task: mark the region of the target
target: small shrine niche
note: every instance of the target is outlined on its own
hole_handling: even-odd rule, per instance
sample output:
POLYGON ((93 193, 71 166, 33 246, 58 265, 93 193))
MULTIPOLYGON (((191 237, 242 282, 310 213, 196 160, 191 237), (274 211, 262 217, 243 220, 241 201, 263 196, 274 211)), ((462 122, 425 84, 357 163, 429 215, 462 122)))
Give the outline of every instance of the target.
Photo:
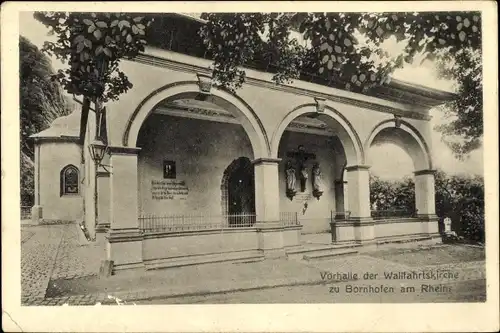
POLYGON ((285 166, 286 186, 287 184, 286 195, 291 201, 297 193, 297 184, 298 186, 298 190, 303 193, 308 190, 308 181, 311 179, 312 193, 318 200, 323 192, 323 188, 321 178, 321 173, 318 162, 307 162, 309 161, 313 161, 317 158, 315 154, 306 152, 305 147, 301 144, 296 151, 288 152, 287 155, 288 159, 285 166))

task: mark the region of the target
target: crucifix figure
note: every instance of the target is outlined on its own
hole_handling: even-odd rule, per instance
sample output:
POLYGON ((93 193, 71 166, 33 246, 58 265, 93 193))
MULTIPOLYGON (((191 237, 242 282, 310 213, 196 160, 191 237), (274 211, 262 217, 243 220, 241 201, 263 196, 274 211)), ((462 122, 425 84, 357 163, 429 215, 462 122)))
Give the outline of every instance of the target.
POLYGON ((305 162, 309 159, 314 159, 316 158, 315 154, 309 153, 306 152, 304 146, 299 145, 297 152, 288 152, 287 157, 293 158, 297 162, 298 170, 300 170, 300 176, 301 192, 305 192, 308 178, 308 170, 305 162))

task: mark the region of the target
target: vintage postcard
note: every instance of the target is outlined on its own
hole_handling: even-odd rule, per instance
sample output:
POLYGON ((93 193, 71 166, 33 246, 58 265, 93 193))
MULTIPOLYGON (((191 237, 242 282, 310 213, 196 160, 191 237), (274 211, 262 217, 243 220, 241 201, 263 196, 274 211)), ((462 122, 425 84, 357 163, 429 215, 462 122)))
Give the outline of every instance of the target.
POLYGON ((495 2, 282 2, 86 2, 3 3, 2 10, 2 319, 5 331, 180 331, 312 331, 373 332, 489 331, 499 329, 498 268, 498 161, 497 10, 495 2))

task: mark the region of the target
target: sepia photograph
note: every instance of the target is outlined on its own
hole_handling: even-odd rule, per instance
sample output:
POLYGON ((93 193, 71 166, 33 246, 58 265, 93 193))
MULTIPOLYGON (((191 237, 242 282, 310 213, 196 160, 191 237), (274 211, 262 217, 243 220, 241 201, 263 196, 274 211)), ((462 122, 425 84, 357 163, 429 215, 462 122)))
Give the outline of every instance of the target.
MULTIPOLYGON (((17 52, 9 67, 18 62, 18 89, 18 141, 2 134, 2 145, 18 151, 19 216, 9 221, 9 226, 20 231, 20 276, 20 292, 16 300, 23 309, 98 307, 118 310, 120 306, 173 305, 310 304, 357 304, 361 306, 433 303, 483 305, 492 300, 498 307, 498 294, 491 294, 487 287, 499 280, 487 278, 487 258, 487 240, 498 246, 498 215, 486 220, 487 203, 495 205, 498 182, 492 183, 486 203, 485 99, 483 89, 485 70, 485 6, 463 10, 393 10, 371 5, 343 11, 321 9, 321 5, 293 12, 294 7, 210 12, 210 6, 197 7, 192 4, 175 11, 161 11, 148 7, 71 10, 18 10, 17 52)), ((497 161, 497 149, 489 155, 497 161)))

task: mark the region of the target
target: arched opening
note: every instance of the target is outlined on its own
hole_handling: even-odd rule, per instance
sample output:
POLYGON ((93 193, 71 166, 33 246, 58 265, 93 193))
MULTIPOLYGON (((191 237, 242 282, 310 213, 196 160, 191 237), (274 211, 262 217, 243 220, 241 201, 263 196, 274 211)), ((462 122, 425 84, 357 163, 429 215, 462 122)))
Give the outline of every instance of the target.
MULTIPOLYGON (((229 207, 225 201, 230 196, 235 199, 249 182, 248 177, 244 172, 245 166, 252 170, 250 161, 254 158, 254 144, 240 120, 241 116, 233 115, 234 110, 225 109, 212 99, 200 100, 193 96, 182 94, 175 97, 165 99, 156 106, 144 121, 137 138, 137 146, 142 149, 138 152, 139 214, 167 217, 175 216, 174 223, 219 225, 226 222, 222 217, 233 212, 228 210, 221 211, 221 204, 229 207), (230 191, 221 197, 221 186, 226 182, 230 191), (231 172, 227 172, 228 166, 234 161, 239 161, 231 172), (238 183, 237 179, 241 179, 243 183, 238 183)), ((242 195, 236 206, 240 211, 255 210, 249 207, 250 198, 242 195)))
POLYGON ((70 164, 64 167, 60 172, 60 196, 69 195, 79 195, 79 169, 75 166, 70 164))
POLYGON ((235 226, 244 224, 250 226, 255 222, 254 216, 255 214, 255 184, 253 166, 249 158, 241 157, 232 162, 225 170, 222 178, 221 187, 221 194, 222 212, 227 218, 229 226, 235 226))
POLYGON ((399 124, 395 127, 393 123, 387 122, 378 126, 372 133, 368 141, 367 154, 368 163, 372 166, 370 172, 370 193, 371 215, 376 219, 414 217, 418 216, 421 204, 428 197, 426 192, 422 197, 422 192, 434 191, 426 186, 416 186, 418 174, 423 170, 426 174, 432 166, 429 152, 426 145, 417 131, 407 124, 399 124))
POLYGON ((201 118, 220 116, 220 109, 231 116, 222 116, 225 118, 233 118, 233 122, 240 124, 243 128, 251 143, 254 158, 265 157, 269 155, 269 142, 262 125, 255 113, 243 100, 236 95, 215 87, 212 87, 210 94, 206 95, 200 93, 199 83, 195 81, 185 81, 174 83, 157 89, 144 98, 143 100, 131 115, 123 132, 122 143, 124 146, 135 147, 138 143, 138 137, 144 123, 151 113, 163 105, 174 103, 177 101, 197 101, 209 106, 208 108, 188 107, 187 112, 198 113, 201 118))
MULTIPOLYGON (((357 136, 348 122, 335 111, 327 108, 324 112, 318 113, 314 106, 305 106, 292 112, 279 127, 275 135, 281 132, 277 149, 277 157, 282 159, 279 166, 280 198, 280 208, 282 212, 289 212, 296 213, 299 220, 303 227, 302 233, 329 233, 332 217, 337 217, 346 214, 345 186, 343 176, 343 172, 346 165, 356 165, 363 162, 362 149, 357 136)), ((273 148, 276 141, 278 137, 273 137, 273 148)))

